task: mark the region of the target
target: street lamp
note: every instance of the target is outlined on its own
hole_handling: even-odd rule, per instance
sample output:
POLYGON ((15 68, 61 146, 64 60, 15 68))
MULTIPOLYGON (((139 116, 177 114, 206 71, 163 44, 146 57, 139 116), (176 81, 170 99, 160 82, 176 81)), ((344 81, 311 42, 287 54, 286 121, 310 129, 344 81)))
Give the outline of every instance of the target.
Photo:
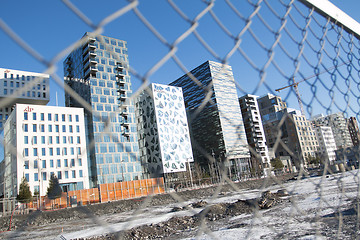
POLYGON ((189 168, 189 172, 191 184, 192 188, 193 186, 193 181, 191 169, 190 164, 190 159, 192 159, 192 157, 188 157, 190 158, 187 158, 188 168, 189 168))

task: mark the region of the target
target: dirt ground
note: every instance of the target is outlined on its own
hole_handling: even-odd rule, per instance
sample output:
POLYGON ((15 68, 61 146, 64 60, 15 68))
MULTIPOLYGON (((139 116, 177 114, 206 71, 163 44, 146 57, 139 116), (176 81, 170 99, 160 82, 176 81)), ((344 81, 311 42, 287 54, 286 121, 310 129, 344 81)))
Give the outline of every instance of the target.
MULTIPOLYGON (((144 204, 148 206, 159 206, 179 202, 179 200, 184 201, 191 199, 200 199, 206 197, 212 196, 219 191, 219 194, 235 191, 234 186, 238 189, 252 189, 264 187, 283 182, 293 178, 293 175, 285 175, 272 179, 264 179, 252 180, 236 183, 232 186, 228 184, 217 186, 213 186, 167 194, 156 195, 138 199, 123 200, 100 204, 71 208, 63 209, 55 211, 36 211, 26 215, 17 215, 13 217, 11 224, 11 229, 17 229, 19 232, 22 229, 28 229, 34 227, 46 226, 50 224, 56 223, 60 224, 64 222, 74 221, 78 220, 91 219, 95 216, 102 216, 108 214, 112 214, 130 211, 138 208, 144 204)), ((0 230, 5 231, 9 229, 10 220, 10 216, 0 218, 0 230)))

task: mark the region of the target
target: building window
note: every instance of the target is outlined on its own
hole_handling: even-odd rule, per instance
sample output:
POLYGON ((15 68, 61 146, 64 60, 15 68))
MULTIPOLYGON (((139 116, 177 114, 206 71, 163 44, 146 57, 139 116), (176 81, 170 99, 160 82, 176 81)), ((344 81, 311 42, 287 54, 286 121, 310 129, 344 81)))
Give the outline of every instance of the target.
POLYGON ((66 132, 66 125, 62 125, 62 132, 66 132))
POLYGON ((27 181, 28 183, 29 181, 29 174, 27 173, 26 172, 25 177, 27 181))
POLYGON ((41 122, 42 121, 46 120, 44 119, 45 117, 44 118, 44 113, 42 113, 40 114, 41 118, 41 122))
POLYGON ((52 156, 53 156, 53 148, 49 148, 49 155, 52 156))
POLYGON ((73 133, 73 126, 71 125, 69 125, 69 132, 72 133, 73 133))
POLYGON ((25 169, 29 169, 29 161, 24 161, 24 167, 25 169))
POLYGON ((29 156, 29 149, 28 148, 24 148, 24 155, 25 157, 29 156))
POLYGON ((57 154, 58 156, 62 154, 61 153, 60 148, 56 148, 57 152, 57 154))
POLYGON ((40 127, 41 132, 45 132, 45 125, 43 124, 41 124, 40 127))
POLYGON ((59 125, 55 125, 55 131, 58 132, 59 132, 59 125))
POLYGON ((61 171, 58 171, 57 173, 57 177, 58 179, 62 179, 62 176, 61 171))
POLYGON ((43 172, 42 175, 42 180, 45 181, 46 181, 47 177, 46 176, 46 172, 43 172))
POLYGON ((83 171, 81 170, 79 170, 79 177, 83 177, 83 171))
POLYGON ((28 132, 28 124, 24 124, 24 132, 28 132))
POLYGON ((24 144, 28 144, 28 136, 24 136, 24 144))
POLYGON ((64 167, 68 167, 68 159, 64 159, 64 167))
POLYGON ((79 133, 80 131, 79 125, 76 125, 76 132, 79 133))
POLYGON ((65 114, 62 114, 62 122, 65 122, 65 114))
POLYGON ((34 181, 38 181, 38 173, 34 173, 34 181))
POLYGON ((33 124, 33 132, 37 132, 37 124, 33 124))
POLYGON ((48 132, 52 132, 52 125, 48 125, 48 132))
POLYGON ((28 120, 28 112, 24 112, 24 120, 28 120))
POLYGON ((60 137, 58 136, 56 136, 56 144, 60 144, 60 137))
POLYGON ((75 115, 75 118, 76 122, 79 122, 79 115, 75 115))
POLYGON ((54 166, 54 160, 50 160, 50 168, 53 168, 54 166))
POLYGON ((68 171, 66 171, 64 172, 65 176, 65 179, 68 179, 69 178, 68 171))
POLYGON ((33 151, 33 156, 38 156, 38 153, 37 148, 34 148, 33 151))
POLYGON ((57 167, 59 167, 60 169, 61 165, 61 160, 59 159, 57 159, 57 167))
POLYGON ((69 122, 72 122, 72 115, 68 115, 69 122))
POLYGON ((46 160, 42 160, 42 168, 46 168, 46 160))
POLYGON ((81 143, 80 140, 80 136, 77 136, 77 143, 80 144, 81 143))
POLYGON ((55 114, 55 120, 56 122, 60 119, 58 119, 58 114, 55 114))
POLYGON ((75 170, 72 170, 72 178, 76 178, 76 174, 75 170))
POLYGON ((44 144, 45 144, 45 136, 41 136, 41 143, 44 144))
POLYGON ((33 113, 33 120, 36 120, 36 113, 33 113))
POLYGON ((34 160, 34 169, 37 169, 38 167, 38 161, 36 160, 34 160))
POLYGON ((37 143, 37 136, 33 136, 33 145, 36 145, 37 143))
POLYGON ((70 167, 75 167, 75 159, 71 159, 71 163, 70 167))
POLYGON ((46 154, 46 152, 45 148, 42 148, 42 156, 45 156, 46 154))
POLYGON ((80 157, 78 160, 78 165, 81 166, 82 166, 82 159, 80 157))
POLYGON ((51 121, 52 118, 51 115, 52 117, 51 113, 48 113, 48 121, 51 121))

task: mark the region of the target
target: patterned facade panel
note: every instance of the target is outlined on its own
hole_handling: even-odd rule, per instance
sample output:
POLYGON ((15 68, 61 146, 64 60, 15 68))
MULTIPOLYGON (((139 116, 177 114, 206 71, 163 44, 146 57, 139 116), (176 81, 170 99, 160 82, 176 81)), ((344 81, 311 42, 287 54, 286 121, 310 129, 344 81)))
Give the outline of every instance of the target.
POLYGON ((148 91, 144 91, 139 100, 137 109, 138 117, 139 144, 142 161, 147 167, 150 174, 155 175, 166 173, 186 171, 186 161, 193 161, 193 158, 185 107, 181 88, 157 84, 151 84, 151 95, 148 91))

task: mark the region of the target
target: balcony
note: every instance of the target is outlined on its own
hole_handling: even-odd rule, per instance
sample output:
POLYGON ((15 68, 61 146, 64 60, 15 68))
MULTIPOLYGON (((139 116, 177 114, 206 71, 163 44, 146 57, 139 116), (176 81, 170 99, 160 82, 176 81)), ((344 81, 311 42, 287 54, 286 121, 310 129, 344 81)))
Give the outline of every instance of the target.
POLYGON ((126 101, 127 98, 125 94, 121 94, 118 96, 118 100, 121 101, 126 101))
POLYGON ((126 88, 123 86, 125 85, 120 85, 117 91, 121 94, 127 93, 125 92, 127 91, 126 88))
POLYGON ((126 110, 128 109, 123 109, 120 114, 120 115, 125 116, 126 116, 130 113, 126 110))
POLYGON ((122 133, 124 136, 130 136, 130 130, 128 129, 124 129, 122 133))

